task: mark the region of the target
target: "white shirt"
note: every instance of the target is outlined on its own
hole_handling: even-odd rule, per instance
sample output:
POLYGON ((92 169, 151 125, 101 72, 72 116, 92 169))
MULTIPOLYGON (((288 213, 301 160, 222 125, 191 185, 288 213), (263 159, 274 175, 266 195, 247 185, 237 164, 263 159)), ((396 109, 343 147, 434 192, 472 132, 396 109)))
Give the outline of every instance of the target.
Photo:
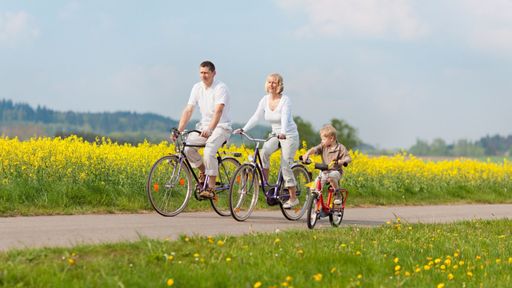
POLYGON ((271 123, 272 131, 273 133, 289 135, 298 135, 297 127, 292 117, 291 110, 291 101, 289 97, 285 95, 282 95, 279 103, 274 110, 270 110, 269 103, 270 95, 265 95, 260 101, 256 110, 252 117, 251 117, 243 128, 244 131, 247 131, 255 126, 257 122, 263 119, 271 123))
POLYGON ((224 104, 223 112, 217 126, 222 128, 231 129, 230 106, 229 90, 225 84, 219 81, 214 80, 214 81, 210 87, 206 87, 203 82, 198 82, 193 86, 188 103, 190 105, 198 105, 200 110, 201 116, 200 126, 207 127, 212 120, 215 110, 215 106, 219 104, 224 104))

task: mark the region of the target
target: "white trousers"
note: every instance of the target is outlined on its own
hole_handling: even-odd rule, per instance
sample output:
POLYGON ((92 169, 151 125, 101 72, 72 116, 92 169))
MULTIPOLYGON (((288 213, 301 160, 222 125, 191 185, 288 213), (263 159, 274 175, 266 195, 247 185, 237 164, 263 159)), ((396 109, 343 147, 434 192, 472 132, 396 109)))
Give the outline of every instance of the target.
POLYGON ((296 181, 293 174, 291 168, 294 158, 295 154, 299 147, 299 135, 287 135, 285 139, 278 139, 275 137, 266 142, 263 146, 261 152, 262 164, 264 169, 269 169, 270 165, 270 155, 279 149, 279 143, 281 147, 281 163, 280 167, 282 172, 285 187, 291 187, 296 186, 296 181))
MULTIPOLYGON (((206 144, 203 152, 205 169, 205 174, 211 176, 218 176, 218 162, 216 156, 218 150, 224 142, 228 140, 231 134, 231 130, 226 128, 216 127, 208 138, 201 137, 198 133, 190 133, 187 140, 187 144, 199 145, 206 144)), ((192 167, 196 168, 203 164, 203 159, 197 150, 201 149, 197 147, 186 147, 184 151, 192 167)))

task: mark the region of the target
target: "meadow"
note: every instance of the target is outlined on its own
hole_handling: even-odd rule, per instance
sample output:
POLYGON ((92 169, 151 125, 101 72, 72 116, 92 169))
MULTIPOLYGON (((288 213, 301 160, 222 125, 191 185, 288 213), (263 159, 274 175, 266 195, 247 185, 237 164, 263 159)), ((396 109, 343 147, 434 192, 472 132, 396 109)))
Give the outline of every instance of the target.
MULTIPOLYGON (((4 137, 0 138, 0 216, 21 215, 139 212, 151 210, 144 190, 146 178, 153 162, 163 156, 174 152, 174 145, 166 142, 158 144, 143 143, 136 146, 128 144, 120 145, 103 138, 93 143, 85 142, 80 138, 74 136, 66 138, 34 138, 27 141, 4 137)), ((445 204, 449 203, 512 203, 512 164, 508 161, 482 161, 470 159, 460 159, 437 161, 423 160, 412 155, 402 154, 392 156, 370 157, 356 151, 351 153, 353 161, 345 170, 342 185, 350 191, 348 206, 445 204)), ((248 147, 232 145, 222 149, 223 155, 232 155, 236 152, 243 155, 237 159, 243 163, 253 151, 248 147)), ((193 200, 189 202, 188 211, 210 209, 208 203, 193 200)), ((271 174, 276 176, 280 155, 277 151, 271 160, 271 174)), ((303 142, 303 147, 297 153, 297 157, 305 152, 307 145, 303 142)), ((316 172, 312 165, 308 167, 314 176, 316 172)), ((313 161, 320 161, 318 156, 313 161)))
POLYGON ((142 239, 133 243, 125 243, 79 246, 71 248, 59 248, 12 250, 0 254, 0 287, 246 287, 250 288, 269 287, 504 287, 510 287, 512 271, 512 235, 510 231, 512 220, 480 221, 475 220, 449 224, 409 224, 395 219, 380 227, 351 227, 252 234, 239 237, 225 236, 194 237, 183 235, 176 241, 142 239))

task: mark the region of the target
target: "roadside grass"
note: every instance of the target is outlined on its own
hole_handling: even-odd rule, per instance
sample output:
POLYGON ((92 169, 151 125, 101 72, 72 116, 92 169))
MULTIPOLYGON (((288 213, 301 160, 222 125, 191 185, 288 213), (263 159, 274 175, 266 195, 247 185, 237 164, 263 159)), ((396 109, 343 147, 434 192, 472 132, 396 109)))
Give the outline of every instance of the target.
POLYGON ((127 243, 77 246, 72 248, 57 248, 16 250, 0 253, 0 286, 5 287, 270 287, 484 287, 510 287, 512 271, 512 220, 501 220, 487 221, 477 220, 446 224, 407 224, 398 218, 385 225, 377 227, 348 227, 255 234, 236 237, 230 236, 200 237, 182 235, 175 241, 141 239, 133 243, 127 243))

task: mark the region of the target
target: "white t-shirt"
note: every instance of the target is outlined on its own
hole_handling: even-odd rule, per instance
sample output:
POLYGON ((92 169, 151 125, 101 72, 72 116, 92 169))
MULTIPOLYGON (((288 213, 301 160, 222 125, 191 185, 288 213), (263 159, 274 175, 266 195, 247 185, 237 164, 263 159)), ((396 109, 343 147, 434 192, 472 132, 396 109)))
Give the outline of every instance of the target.
POLYGON ((207 88, 203 82, 198 82, 193 86, 188 103, 190 105, 198 105, 200 110, 201 116, 200 126, 207 127, 212 120, 215 110, 215 106, 218 104, 224 104, 224 107, 222 115, 217 126, 222 128, 231 129, 230 106, 229 91, 226 85, 219 81, 214 80, 211 86, 207 88))
POLYGON ((260 101, 256 110, 252 117, 251 117, 243 128, 244 131, 247 131, 255 126, 257 122, 263 119, 267 121, 271 124, 273 134, 274 133, 281 134, 294 135, 298 135, 297 127, 292 117, 291 110, 291 101, 289 97, 285 95, 282 95, 278 105, 274 110, 270 110, 269 103, 270 95, 265 95, 260 101))

